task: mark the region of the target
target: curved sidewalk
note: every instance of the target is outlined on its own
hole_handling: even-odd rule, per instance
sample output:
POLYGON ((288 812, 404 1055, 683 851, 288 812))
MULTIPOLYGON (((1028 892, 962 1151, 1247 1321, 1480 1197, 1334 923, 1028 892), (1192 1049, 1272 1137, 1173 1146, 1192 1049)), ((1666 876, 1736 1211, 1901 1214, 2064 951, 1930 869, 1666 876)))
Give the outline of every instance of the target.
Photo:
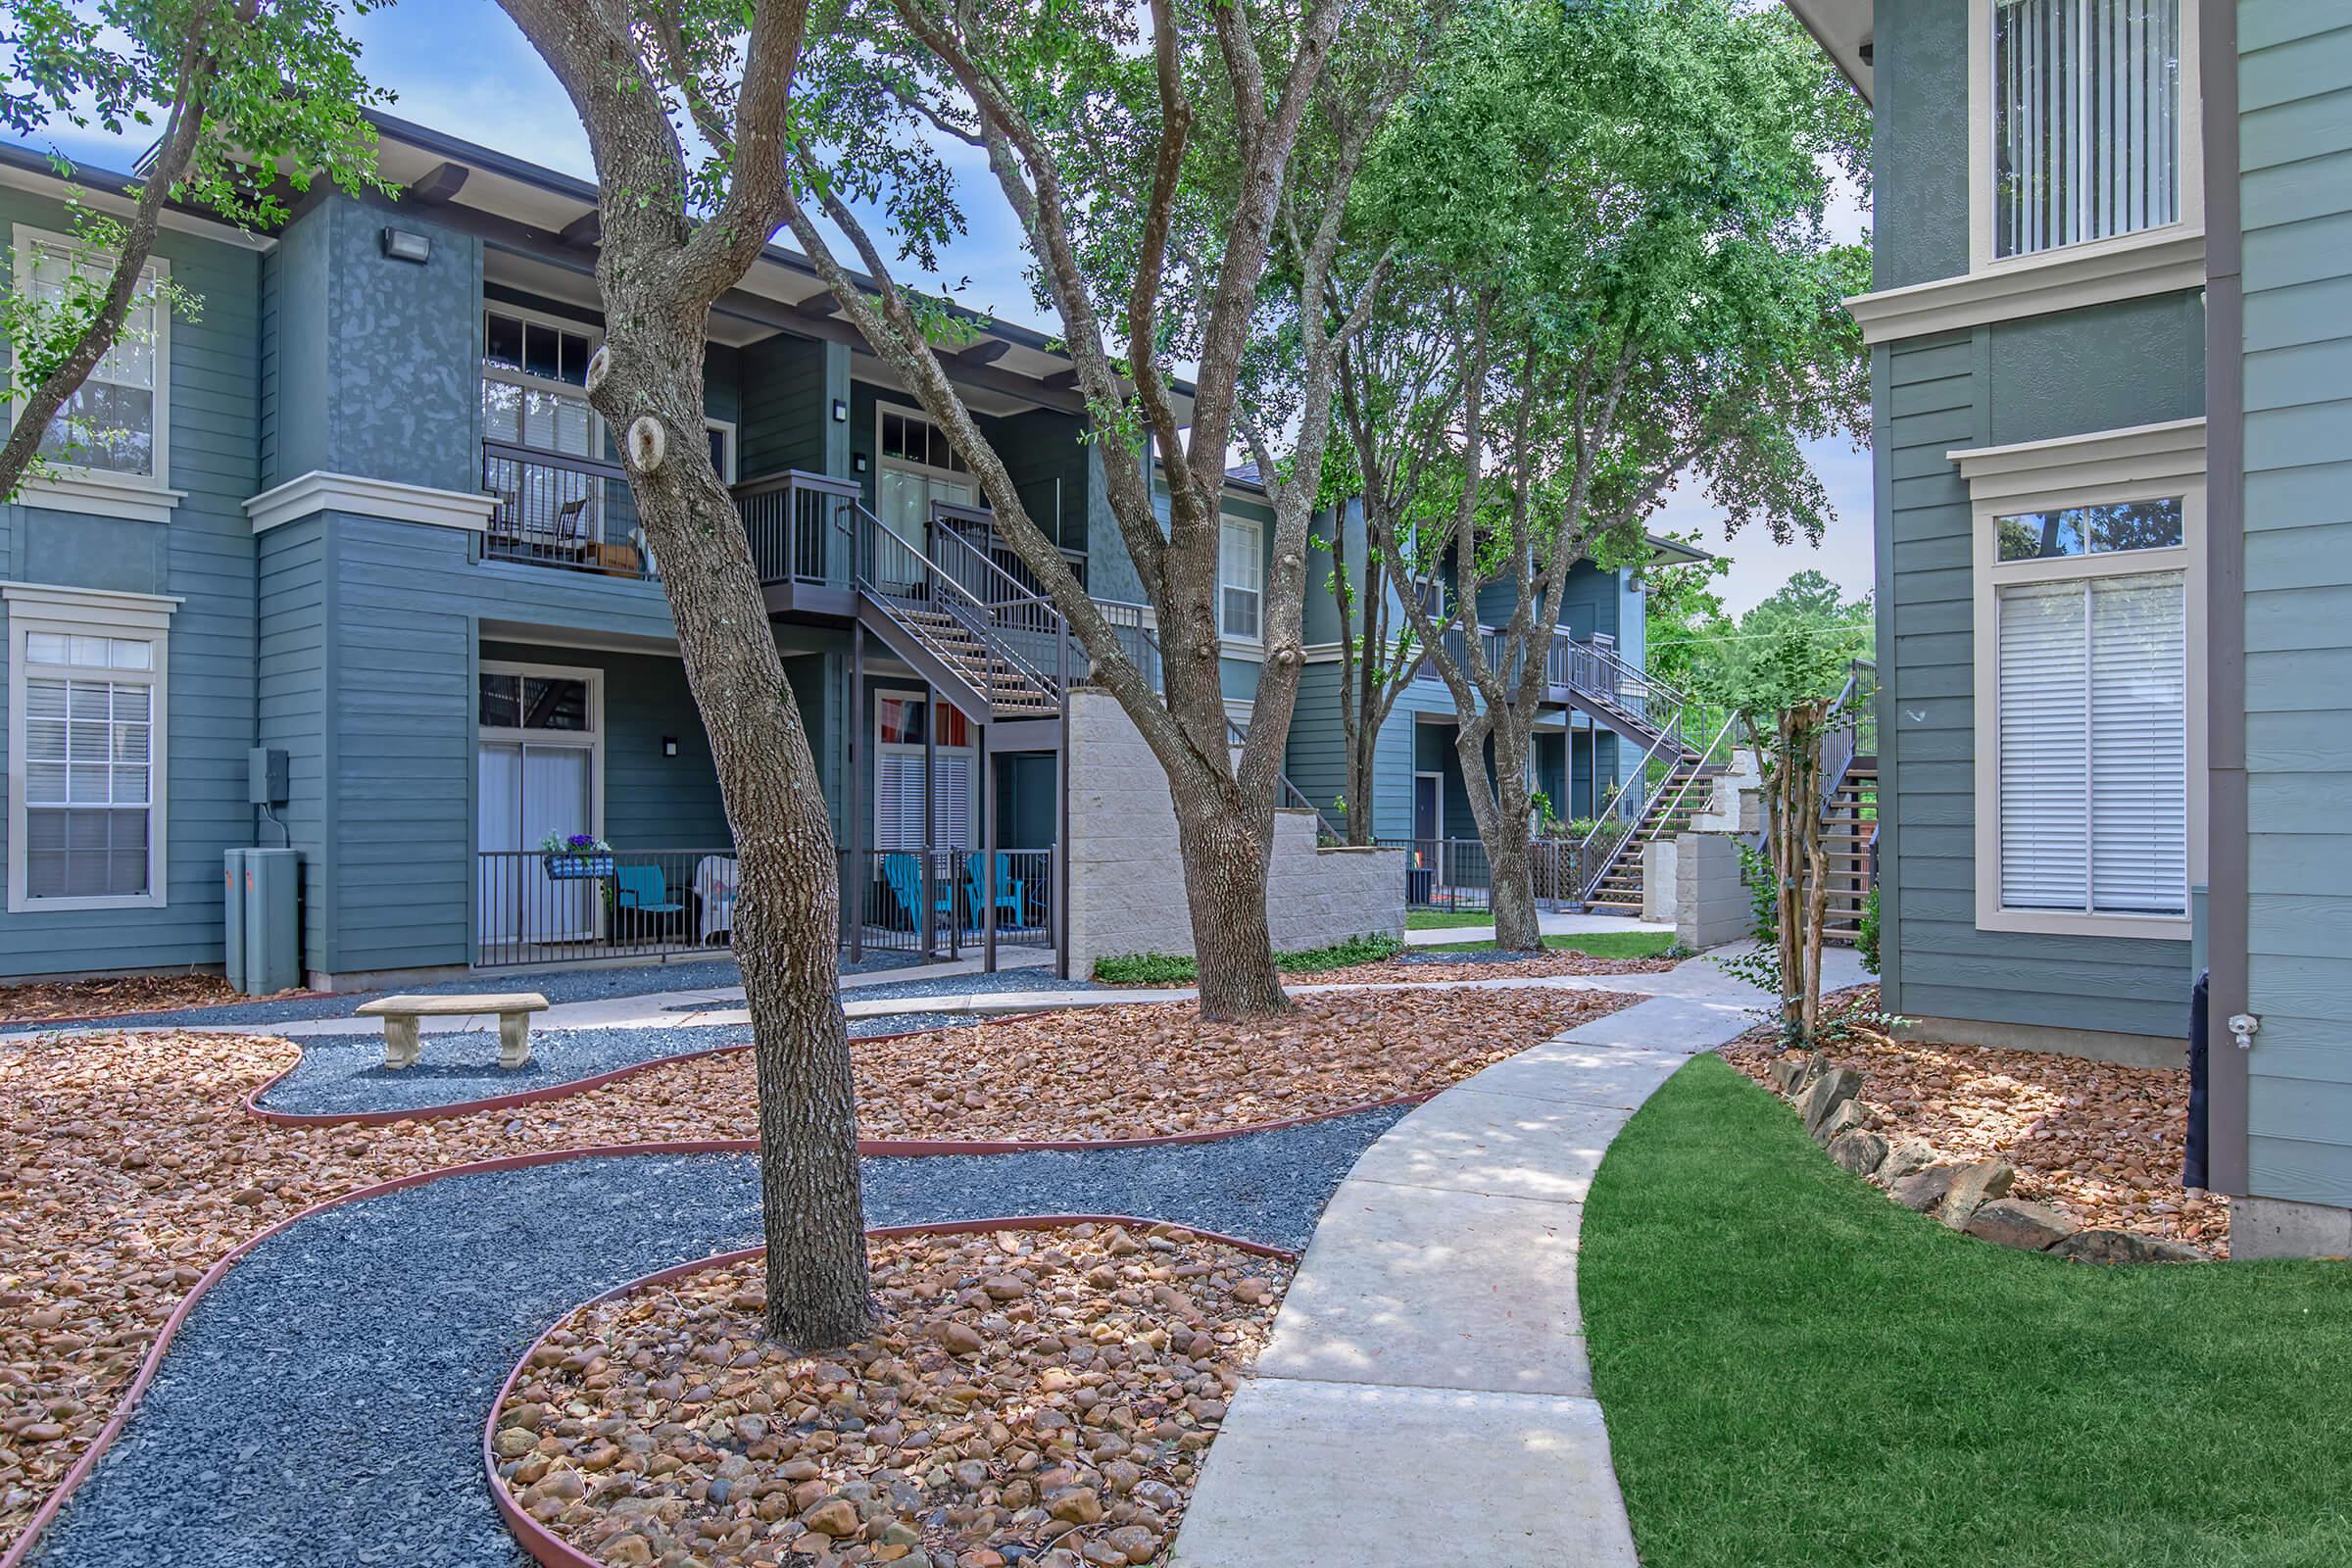
POLYGON ((1331 1199, 1252 1378, 1237 1394, 1174 1545, 1172 1568, 1257 1568, 1274 1544, 1291 1568, 1417 1568, 1447 1562, 1494 1568, 1632 1568, 1638 1560, 1591 1379, 1576 1294, 1578 1236, 1585 1197, 1607 1146, 1635 1109, 1694 1053, 1733 1040, 1755 1020, 1742 998, 1685 996, 1643 1002, 1490 1067, 1421 1106, 1371 1146, 1331 1199))

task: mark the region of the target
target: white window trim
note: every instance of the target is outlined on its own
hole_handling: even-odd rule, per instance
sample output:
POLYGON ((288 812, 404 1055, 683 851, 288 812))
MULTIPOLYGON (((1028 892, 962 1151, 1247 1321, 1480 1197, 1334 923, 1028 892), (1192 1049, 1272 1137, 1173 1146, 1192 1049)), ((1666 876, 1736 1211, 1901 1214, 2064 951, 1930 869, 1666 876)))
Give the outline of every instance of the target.
POLYGON ((1994 256, 1992 9, 1997 0, 1971 0, 1969 18, 1969 270, 1959 276, 1854 296, 1843 302, 1862 327, 1867 345, 2148 296, 2202 288, 2206 282, 2198 12, 2197 0, 2180 0, 2181 96, 2177 122, 2180 137, 2180 219, 2172 224, 2004 259, 1994 256))
MULTIPOLYGON (((492 366, 487 358, 486 331, 475 360, 479 378, 574 399, 588 407, 591 451, 587 461, 602 461, 606 443, 603 420, 589 402, 584 388, 571 382, 535 375, 523 370, 492 366)), ((605 343, 605 331, 594 323, 498 300, 482 299, 478 308, 481 317, 496 314, 586 338, 591 356, 605 343)), ((481 420, 480 400, 477 388, 475 416, 478 425, 481 420)), ((514 445, 535 451, 548 449, 531 448, 519 439, 514 445)))
POLYGON ((1257 519, 1229 513, 1220 514, 1216 578, 1217 598, 1217 623, 1221 647, 1224 651, 1238 656, 1263 658, 1265 621, 1265 525, 1257 519), (1233 632, 1226 626, 1224 597, 1228 585, 1224 571, 1223 530, 1232 527, 1247 528, 1253 537, 1252 556, 1258 564, 1254 589, 1258 610, 1258 632, 1253 635, 1233 632))
POLYGON ((7 908, 11 913, 168 907, 169 741, 169 627, 182 598, 54 585, 0 582, 0 600, 7 605, 9 666, 7 908), (33 631, 117 637, 148 641, 155 647, 151 672, 118 672, 136 680, 144 673, 151 687, 148 893, 134 896, 32 899, 27 894, 27 841, 24 770, 26 748, 26 637, 33 631))
MULTIPOLYGON (((916 689, 886 688, 876 690, 871 732, 877 766, 872 790, 871 844, 878 845, 883 821, 878 760, 883 755, 921 756, 931 749, 941 756, 961 756, 975 759, 971 796, 967 804, 971 816, 960 835, 966 839, 976 838, 977 815, 982 808, 976 745, 954 746, 942 743, 929 748, 921 744, 882 741, 882 701, 888 700, 929 705, 925 716, 928 733, 935 733, 940 711, 950 706, 935 693, 916 689)), ((928 840, 943 824, 927 818, 924 837, 928 840)), ((927 798, 927 816, 938 802, 927 798)), ((935 798, 935 780, 928 780, 935 798)))
POLYGON ((1995 257, 1993 137, 1993 13, 2000 0, 1972 0, 1969 21, 1969 116, 1970 267, 1972 274, 1988 275, 2012 271, 2037 259, 2055 256, 2125 256, 2203 231, 2203 174, 2198 0, 2179 0, 2180 44, 2177 164, 2180 182, 2180 218, 2175 222, 2110 238, 2052 248, 2007 259, 1995 257))
MULTIPOLYGON (((167 523, 186 492, 169 489, 172 312, 160 301, 156 309, 152 473, 144 476, 123 474, 83 465, 53 463, 51 476, 26 478, 19 488, 18 503, 97 515, 167 523)), ((114 254, 91 247, 73 235, 17 222, 12 230, 15 264, 14 287, 21 298, 30 289, 34 248, 47 244, 84 252, 92 265, 114 254)), ((171 277, 170 259, 152 254, 142 274, 162 283, 171 277)), ((11 422, 22 413, 23 400, 11 400, 11 422)))
MULTIPOLYGON (((601 840, 606 833, 606 758, 605 670, 588 666, 569 666, 522 662, 483 660, 477 662, 477 682, 472 698, 478 743, 564 747, 591 751, 591 823, 588 830, 601 840), (479 682, 480 675, 510 675, 581 680, 587 685, 588 726, 585 732, 484 725, 479 722, 479 682)), ((476 755, 475 789, 479 789, 479 759, 476 755)), ((536 850, 536 845, 523 845, 523 851, 536 850)), ((478 806, 475 814, 477 838, 479 819, 478 806)))
POLYGON ((707 416, 704 422, 707 430, 723 432, 726 436, 726 463, 724 470, 717 475, 722 482, 731 486, 736 483, 740 466, 739 440, 739 426, 737 421, 707 416))
POLYGON ((2206 880, 2207 808, 2205 518, 2205 423, 2194 419, 2018 445, 1948 452, 1969 484, 1972 508, 1975 877, 1976 927, 1987 931, 2179 941, 2190 937, 2190 917, 2010 909, 2001 905, 1998 748, 1998 597, 2005 585, 2182 571, 2186 615, 2187 883, 2192 887, 2206 880), (1997 561, 1994 518, 2019 512, 2177 497, 2182 498, 2183 543, 2178 547, 2008 563, 1997 561))
POLYGON ((877 398, 874 407, 873 444, 874 464, 877 474, 886 469, 919 475, 925 479, 967 487, 974 491, 976 507, 981 492, 978 476, 970 471, 936 466, 905 458, 885 455, 883 441, 883 420, 888 414, 919 421, 936 430, 941 426, 921 409, 877 398))

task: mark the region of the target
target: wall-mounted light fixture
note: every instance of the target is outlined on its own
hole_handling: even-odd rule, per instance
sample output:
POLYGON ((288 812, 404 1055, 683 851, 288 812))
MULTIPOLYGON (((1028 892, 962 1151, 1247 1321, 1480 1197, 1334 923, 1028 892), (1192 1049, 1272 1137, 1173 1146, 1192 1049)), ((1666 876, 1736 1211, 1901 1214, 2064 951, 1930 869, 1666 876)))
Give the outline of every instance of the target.
POLYGON ((387 258, 420 265, 429 262, 431 251, 430 236, 387 225, 380 232, 381 253, 387 258))
POLYGON ((678 754, 678 742, 675 737, 663 736, 662 740, 662 755, 665 758, 676 758, 678 754))
POLYGON ((868 460, 865 454, 861 453, 853 454, 852 463, 854 472, 862 474, 867 470, 868 460))
POLYGON ((849 412, 846 401, 839 399, 833 399, 831 405, 832 418, 834 422, 847 422, 849 412))

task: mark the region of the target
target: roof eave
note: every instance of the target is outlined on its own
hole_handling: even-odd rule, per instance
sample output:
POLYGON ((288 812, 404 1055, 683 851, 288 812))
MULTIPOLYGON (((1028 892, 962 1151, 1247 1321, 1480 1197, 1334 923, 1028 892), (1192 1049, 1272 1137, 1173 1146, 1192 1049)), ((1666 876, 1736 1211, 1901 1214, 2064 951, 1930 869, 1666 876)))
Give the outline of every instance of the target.
POLYGON ((1872 60, 1875 24, 1873 0, 1786 0, 1790 10, 1833 60, 1866 103, 1874 103, 1874 68, 1872 60))

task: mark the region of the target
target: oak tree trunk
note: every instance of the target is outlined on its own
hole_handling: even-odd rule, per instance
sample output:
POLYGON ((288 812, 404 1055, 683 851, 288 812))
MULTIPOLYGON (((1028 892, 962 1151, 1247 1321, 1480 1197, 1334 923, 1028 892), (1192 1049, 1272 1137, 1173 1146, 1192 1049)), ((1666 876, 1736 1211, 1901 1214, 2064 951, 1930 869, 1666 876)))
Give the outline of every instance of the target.
POLYGON ((1271 803, 1244 804, 1224 781, 1203 779, 1191 788, 1173 791, 1199 981, 1199 1010, 1206 1021, 1229 1021, 1283 1012, 1290 1006, 1275 963, 1269 930, 1267 897, 1272 826, 1271 803))
POLYGON ((612 370, 591 399, 616 433, 650 414, 666 429, 666 458, 649 466, 628 453, 630 482, 673 615, 689 686, 709 736, 739 864, 733 941, 751 1014, 760 1114, 760 1163, 767 1277, 765 1330, 795 1348, 838 1348, 866 1336, 875 1321, 863 1236, 854 1095, 845 1020, 838 998, 839 867, 830 824, 803 717, 784 674, 740 516, 702 452, 703 345, 700 332, 643 331, 639 324, 663 313, 653 301, 639 314, 617 300, 608 315, 612 370))
POLYGON ((1465 726, 1456 730, 1457 759, 1466 781, 1478 780, 1468 790, 1474 817, 1489 862, 1490 896, 1497 947, 1506 952, 1536 953, 1543 947, 1535 891, 1530 819, 1531 799, 1526 780, 1527 744, 1525 736, 1508 712, 1497 712, 1491 726, 1465 726))

